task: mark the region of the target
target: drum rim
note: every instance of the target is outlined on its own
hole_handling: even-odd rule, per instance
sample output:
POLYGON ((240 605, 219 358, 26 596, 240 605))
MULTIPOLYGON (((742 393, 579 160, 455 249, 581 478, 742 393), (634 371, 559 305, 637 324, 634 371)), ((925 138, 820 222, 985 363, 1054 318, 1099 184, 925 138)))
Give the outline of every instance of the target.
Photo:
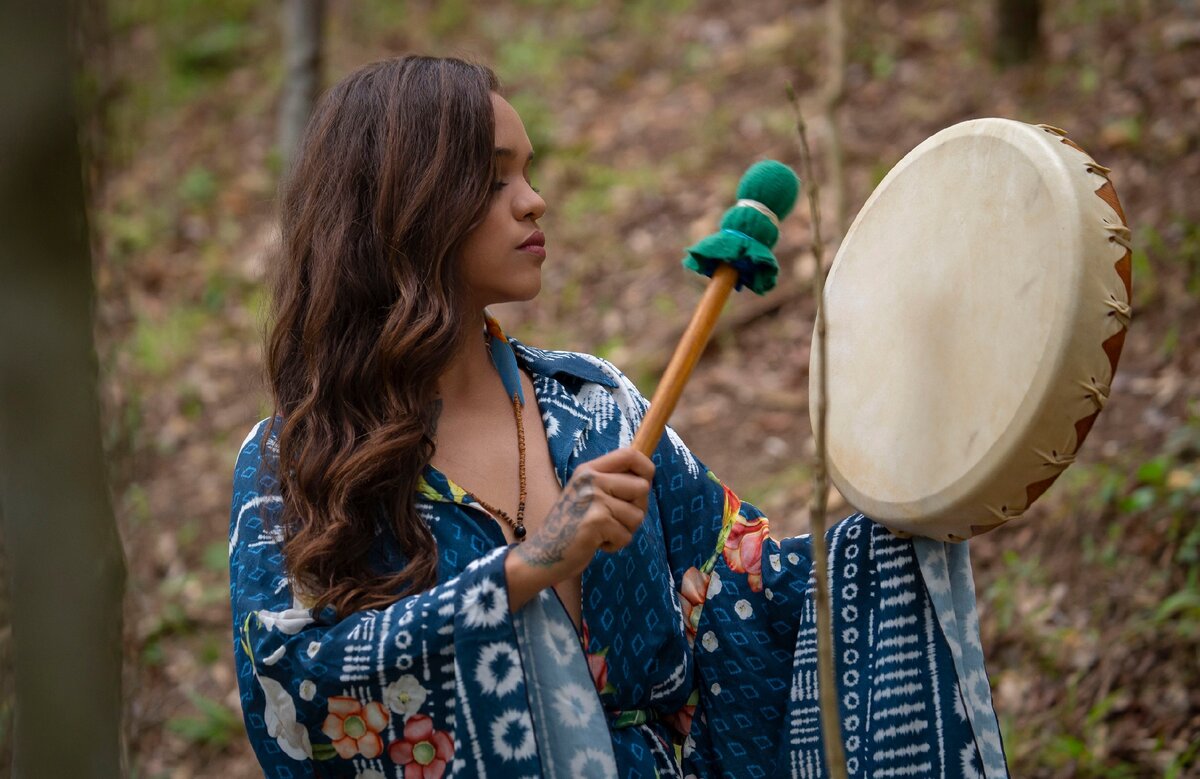
MULTIPOLYGON (((924 155, 947 144, 979 133, 982 127, 989 136, 1006 141, 1037 158, 1037 169, 1043 181, 1058 195, 1068 194, 1073 200, 1058 207, 1062 215, 1073 214, 1064 250, 1073 259, 1067 271, 1056 276, 1055 298, 1058 308, 1048 330, 1050 340, 1007 426, 987 450, 977 457, 969 471, 937 492, 912 501, 887 501, 873 498, 856 489, 831 453, 827 461, 832 482, 851 504, 868 515, 894 526, 916 521, 923 526, 946 521, 978 503, 997 473, 1019 456, 1022 444, 1031 438, 1032 431, 1046 423, 1046 400, 1054 394, 1069 352, 1080 347, 1080 298, 1089 273, 1083 232, 1089 228, 1086 209, 1081 208, 1083 196, 1094 197, 1092 192, 1083 193, 1063 153, 1052 145, 1061 140, 1032 125, 1008 119, 990 117, 965 121, 940 131, 912 149, 886 175, 858 213, 837 252, 826 283, 835 284, 843 257, 853 246, 854 236, 876 203, 905 171, 924 155), (1013 143, 1014 135, 1034 143, 1013 143)), ((815 414, 815 405, 810 403, 810 416, 815 414)), ((814 365, 819 355, 813 350, 814 365)), ((810 392, 814 374, 810 372, 810 392)))

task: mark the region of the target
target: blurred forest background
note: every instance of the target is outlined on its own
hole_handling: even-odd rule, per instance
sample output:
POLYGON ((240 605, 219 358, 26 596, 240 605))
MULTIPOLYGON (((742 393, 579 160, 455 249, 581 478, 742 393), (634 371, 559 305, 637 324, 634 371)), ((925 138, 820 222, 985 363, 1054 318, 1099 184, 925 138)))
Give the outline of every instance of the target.
MULTIPOLYGON (((834 204, 839 178, 850 218, 890 167, 928 135, 968 117, 999 116, 1062 127, 1097 160, 1111 168, 1134 234, 1134 321, 1109 404, 1074 465, 1026 517, 972 542, 985 649, 1014 777, 1200 776, 1200 290, 1200 6, 1193 0, 1060 0, 1043 4, 1040 48, 1026 61, 999 66, 992 3, 945 0, 843 0, 846 26, 843 97, 826 124, 829 23, 823 3, 794 0, 495 0, 487 1, 329 0, 325 20, 324 85, 372 59, 412 52, 467 56, 496 68, 538 151, 533 178, 549 203, 544 291, 535 302, 496 311, 509 333, 536 345, 601 353, 625 369, 648 395, 702 288, 678 266, 683 247, 714 228, 747 164, 766 155, 799 167, 794 117, 784 89, 794 83, 815 146, 831 251, 841 233, 834 204)), ((229 620, 226 542, 232 463, 244 435, 269 409, 260 371, 266 309, 263 280, 276 230, 273 199, 281 166, 277 126, 284 72, 279 4, 242 0, 109 0, 106 34, 89 43, 83 92, 94 149, 89 165, 104 433, 114 503, 129 568, 125 613, 126 730, 132 771, 137 777, 261 776, 242 731, 229 620)), ((780 289, 761 300, 742 294, 731 305, 672 422, 706 464, 772 517, 778 534, 805 533, 812 482, 806 375, 814 305, 804 286, 813 273, 809 213, 802 203, 782 231, 780 289)), ((0 742, 11 732, 10 705, 5 701, 0 742)), ((850 510, 834 495, 834 514, 850 510)))

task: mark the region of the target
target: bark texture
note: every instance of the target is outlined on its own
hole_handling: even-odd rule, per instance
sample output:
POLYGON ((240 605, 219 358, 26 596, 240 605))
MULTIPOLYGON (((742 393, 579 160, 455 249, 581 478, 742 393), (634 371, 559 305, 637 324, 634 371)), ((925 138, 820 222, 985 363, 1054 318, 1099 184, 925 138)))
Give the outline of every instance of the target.
POLYGON ((13 645, 14 729, 12 733, 12 774, 17 777, 112 777, 121 775, 121 600, 124 578, 124 560, 109 499, 100 435, 96 357, 92 334, 93 287, 75 99, 74 6, 69 0, 13 0, 0 5, 0 136, 0 493, 13 645))
POLYGON ((1025 62, 1033 58, 1040 51, 1040 30, 1041 0, 995 0, 994 8, 997 34, 995 46, 995 58, 1000 65, 1010 65, 1025 62))
POLYGON ((322 35, 325 0, 285 0, 282 7, 284 38, 285 74, 279 121, 279 150, 282 161, 286 164, 290 160, 314 106, 321 87, 322 49, 322 35))

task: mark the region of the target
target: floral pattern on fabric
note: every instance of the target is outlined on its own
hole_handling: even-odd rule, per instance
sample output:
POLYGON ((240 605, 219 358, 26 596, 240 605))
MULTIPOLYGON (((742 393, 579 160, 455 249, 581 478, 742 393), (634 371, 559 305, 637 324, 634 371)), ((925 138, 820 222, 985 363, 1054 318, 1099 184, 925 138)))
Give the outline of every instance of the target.
POLYGON ((403 732, 403 739, 392 743, 388 748, 389 758, 398 765, 403 766, 405 779, 441 779, 453 757, 454 747, 452 738, 447 732, 434 729, 432 721, 427 715, 415 715, 406 722, 403 732))
POLYGON ((764 540, 769 537, 769 522, 766 517, 758 517, 749 521, 739 516, 733 523, 722 550, 725 561, 731 571, 746 574, 751 591, 760 593, 763 589, 762 582, 761 559, 764 540))
POLYGON ((335 696, 328 699, 328 715, 322 726, 322 733, 330 739, 339 757, 350 758, 359 754, 368 759, 379 756, 384 749, 380 736, 391 718, 381 703, 373 702, 364 705, 355 699, 344 696, 335 696))
POLYGON ((405 720, 418 712, 426 699, 428 692, 412 674, 406 674, 384 688, 384 699, 391 711, 402 716, 405 720))
POLYGON ((664 720, 674 731, 679 738, 686 738, 691 731, 692 723, 699 700, 699 690, 694 690, 688 699, 687 703, 677 711, 664 716, 664 720))
POLYGON ((582 623, 582 634, 581 641, 590 674, 593 680, 597 693, 601 695, 615 693, 616 689, 608 680, 608 664, 606 658, 610 647, 605 646, 594 652, 590 651, 591 643, 590 633, 585 619, 582 623))
POLYGON ((684 620, 684 626, 690 641, 694 640, 711 578, 711 574, 695 567, 691 567, 684 572, 682 583, 679 594, 684 620))

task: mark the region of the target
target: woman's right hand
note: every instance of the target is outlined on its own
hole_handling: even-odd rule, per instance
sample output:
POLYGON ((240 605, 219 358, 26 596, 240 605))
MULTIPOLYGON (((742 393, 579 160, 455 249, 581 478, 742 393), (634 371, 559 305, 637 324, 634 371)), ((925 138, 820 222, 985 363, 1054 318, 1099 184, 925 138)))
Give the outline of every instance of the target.
POLYGON ((615 552, 628 544, 644 519, 655 468, 649 457, 630 447, 623 447, 576 467, 558 500, 537 530, 510 553, 508 568, 511 606, 515 611, 538 590, 582 573, 598 551, 615 552))

